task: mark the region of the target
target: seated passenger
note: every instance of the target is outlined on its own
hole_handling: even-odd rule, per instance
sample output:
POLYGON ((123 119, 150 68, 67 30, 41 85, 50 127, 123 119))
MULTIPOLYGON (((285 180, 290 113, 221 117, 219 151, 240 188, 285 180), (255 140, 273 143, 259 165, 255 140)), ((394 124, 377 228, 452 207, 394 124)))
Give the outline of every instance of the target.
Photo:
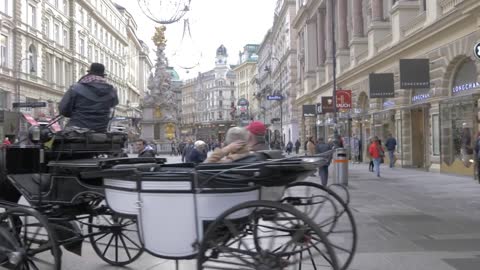
POLYGON ((70 118, 69 122, 66 126, 72 126, 89 129, 98 132, 106 132, 111 116, 111 111, 118 103, 117 90, 105 80, 105 68, 103 64, 97 63, 92 63, 87 75, 83 76, 79 81, 71 86, 60 102, 59 107, 60 114, 70 118))
POLYGON ((247 156, 251 153, 249 150, 247 143, 248 139, 248 132, 246 129, 239 127, 233 127, 228 130, 226 135, 225 142, 226 146, 220 149, 220 148, 215 149, 213 153, 207 158, 206 163, 225 163, 234 161, 243 158, 247 156))
POLYGON ((246 128, 249 132, 248 141, 248 145, 250 149, 250 150, 255 152, 258 151, 269 150, 265 140, 265 135, 267 130, 265 125, 260 121, 252 121, 246 128))
POLYGON ((190 160, 188 161, 196 164, 201 163, 207 158, 206 146, 206 143, 203 141, 199 140, 194 143, 194 148, 190 151, 189 156, 187 160, 190 160))

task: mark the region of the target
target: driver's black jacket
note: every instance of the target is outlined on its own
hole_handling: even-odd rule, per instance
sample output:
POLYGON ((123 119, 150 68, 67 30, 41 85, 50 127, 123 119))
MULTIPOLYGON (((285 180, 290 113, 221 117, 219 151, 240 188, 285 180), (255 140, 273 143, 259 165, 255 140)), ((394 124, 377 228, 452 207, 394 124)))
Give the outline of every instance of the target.
POLYGON ((67 126, 73 126, 90 129, 99 132, 106 132, 111 114, 110 110, 118 104, 117 90, 114 87, 103 80, 88 79, 84 77, 79 82, 72 85, 68 91, 66 92, 59 105, 60 114, 71 119, 70 120, 67 126))

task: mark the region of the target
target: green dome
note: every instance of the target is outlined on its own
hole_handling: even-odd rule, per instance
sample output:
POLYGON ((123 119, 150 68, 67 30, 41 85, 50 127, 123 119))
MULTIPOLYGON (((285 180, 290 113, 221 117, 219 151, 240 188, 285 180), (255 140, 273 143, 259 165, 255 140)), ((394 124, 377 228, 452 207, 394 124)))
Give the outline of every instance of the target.
POLYGON ((171 80, 174 81, 180 81, 180 78, 178 74, 173 67, 167 67, 167 72, 169 72, 171 76, 171 80))

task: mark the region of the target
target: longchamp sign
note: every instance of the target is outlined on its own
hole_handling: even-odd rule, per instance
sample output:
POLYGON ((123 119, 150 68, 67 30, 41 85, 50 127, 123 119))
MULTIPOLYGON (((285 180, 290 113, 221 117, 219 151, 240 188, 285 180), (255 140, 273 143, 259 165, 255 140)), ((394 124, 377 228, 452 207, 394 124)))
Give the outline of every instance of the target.
POLYGON ((394 97, 394 73, 370 73, 369 76, 369 94, 370 98, 390 98, 394 97))
POLYGON ((415 89, 430 88, 430 59, 400 59, 400 89, 415 89))

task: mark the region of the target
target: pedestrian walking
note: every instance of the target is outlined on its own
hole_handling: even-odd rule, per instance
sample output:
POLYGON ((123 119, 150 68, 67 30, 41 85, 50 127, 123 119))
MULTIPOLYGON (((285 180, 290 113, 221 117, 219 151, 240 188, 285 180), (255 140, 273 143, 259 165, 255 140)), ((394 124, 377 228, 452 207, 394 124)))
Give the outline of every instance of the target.
POLYGON ((306 145, 306 150, 307 150, 306 154, 310 156, 316 155, 315 154, 316 151, 315 146, 315 142, 313 141, 313 137, 309 137, 309 138, 306 145))
POLYGON ((375 172, 376 172, 377 177, 380 177, 380 168, 381 160, 383 159, 384 155, 384 150, 378 138, 378 137, 375 136, 372 143, 369 148, 369 153, 373 160, 375 172))
POLYGON ((289 156, 292 152, 293 150, 293 143, 290 141, 289 141, 286 146, 286 151, 289 156))
POLYGON ((298 156, 299 152, 299 151, 301 144, 298 138, 295 143, 295 151, 298 156))
POLYGON ((393 168, 396 160, 395 153, 394 155, 396 148, 397 144, 396 140, 392 135, 391 133, 390 133, 385 144, 386 148, 388 152, 389 158, 389 167, 392 168, 393 168))
POLYGON ((190 152, 188 160, 193 163, 196 164, 202 163, 207 157, 207 146, 205 142, 200 140, 199 140, 195 142, 194 147, 190 152))
POLYGON ((354 163, 359 163, 360 161, 360 141, 355 133, 353 135, 350 141, 351 153, 353 160, 354 163))
POLYGON ((477 168, 477 175, 479 181, 480 179, 480 132, 478 132, 475 147, 476 160, 477 168))
POLYGON ((146 141, 141 139, 136 142, 136 146, 138 153, 138 157, 155 157, 155 151, 152 146, 148 145, 146 141))
MULTIPOLYGON (((331 162, 332 157, 332 153, 330 152, 327 157, 328 161, 323 165, 321 165, 318 169, 319 175, 323 186, 326 187, 328 183, 328 168, 331 162)), ((319 154, 323 154, 328 152, 332 149, 331 145, 330 145, 326 143, 325 142, 323 138, 319 138, 316 147, 316 153, 319 154)))
POLYGON ((193 141, 190 139, 188 139, 187 143, 184 148, 182 154, 182 162, 190 162, 189 157, 190 159, 190 152, 193 150, 194 146, 193 141))

